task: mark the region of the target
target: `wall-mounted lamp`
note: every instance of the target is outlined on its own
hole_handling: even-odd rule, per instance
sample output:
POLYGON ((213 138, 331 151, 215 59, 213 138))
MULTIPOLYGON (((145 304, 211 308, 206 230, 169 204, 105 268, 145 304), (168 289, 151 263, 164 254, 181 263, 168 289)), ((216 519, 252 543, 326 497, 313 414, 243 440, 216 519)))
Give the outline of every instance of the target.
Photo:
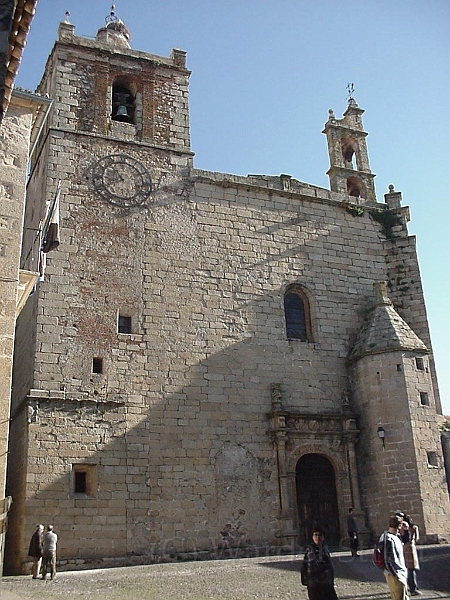
POLYGON ((386 433, 383 427, 380 425, 377 430, 378 437, 382 440, 383 445, 383 449, 385 446, 385 441, 386 433))

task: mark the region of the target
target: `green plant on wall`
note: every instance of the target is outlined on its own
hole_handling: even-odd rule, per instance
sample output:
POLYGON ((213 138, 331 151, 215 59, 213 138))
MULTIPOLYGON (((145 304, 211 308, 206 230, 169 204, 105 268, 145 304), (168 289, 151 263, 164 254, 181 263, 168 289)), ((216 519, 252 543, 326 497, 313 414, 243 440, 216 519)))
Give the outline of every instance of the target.
POLYGON ((346 208, 349 213, 354 216, 362 216, 364 213, 364 208, 360 206, 356 205, 348 205, 346 208))
POLYGON ((386 209, 374 209, 370 210, 370 214, 373 219, 382 225, 382 232, 386 238, 392 240, 396 238, 392 230, 393 227, 401 224, 401 220, 397 213, 389 209, 385 208, 386 209))

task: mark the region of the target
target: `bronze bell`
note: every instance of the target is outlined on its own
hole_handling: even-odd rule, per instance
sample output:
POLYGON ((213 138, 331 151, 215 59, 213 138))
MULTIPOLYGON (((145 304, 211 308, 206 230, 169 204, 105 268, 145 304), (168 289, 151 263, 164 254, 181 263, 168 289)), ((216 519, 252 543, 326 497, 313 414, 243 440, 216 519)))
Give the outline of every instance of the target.
POLYGON ((130 93, 126 90, 118 90, 113 93, 113 108, 117 106, 117 109, 115 113, 112 118, 117 121, 131 123, 132 119, 128 112, 128 107, 132 106, 131 105, 132 97, 130 93))
POLYGON ((113 117, 113 119, 117 121, 130 123, 131 119, 128 113, 126 105, 120 104, 117 109, 116 113, 113 117))

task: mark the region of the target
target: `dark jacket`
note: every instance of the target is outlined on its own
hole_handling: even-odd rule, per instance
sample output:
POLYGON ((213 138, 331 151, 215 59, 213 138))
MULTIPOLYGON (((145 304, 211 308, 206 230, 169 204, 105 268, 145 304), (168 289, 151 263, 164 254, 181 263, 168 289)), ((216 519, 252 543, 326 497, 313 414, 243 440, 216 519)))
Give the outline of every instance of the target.
POLYGON ((43 541, 43 532, 37 529, 32 536, 30 542, 29 548, 28 555, 32 557, 42 557, 43 541))
POLYGON ((305 547, 305 553, 303 561, 303 569, 306 574, 307 584, 308 588, 317 586, 322 587, 324 586, 334 588, 334 569, 331 561, 331 557, 329 552, 327 546, 320 547, 313 542, 305 547))

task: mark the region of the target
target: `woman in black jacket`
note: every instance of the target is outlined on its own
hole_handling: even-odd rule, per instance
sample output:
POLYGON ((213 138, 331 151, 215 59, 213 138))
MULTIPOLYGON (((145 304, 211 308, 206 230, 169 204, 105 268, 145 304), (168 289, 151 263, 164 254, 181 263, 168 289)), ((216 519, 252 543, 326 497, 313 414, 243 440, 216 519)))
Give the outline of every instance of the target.
POLYGON ((302 566, 302 580, 307 586, 309 600, 338 600, 334 586, 334 570, 328 548, 324 543, 325 534, 323 529, 319 525, 313 530, 311 543, 305 547, 305 553, 302 566))

